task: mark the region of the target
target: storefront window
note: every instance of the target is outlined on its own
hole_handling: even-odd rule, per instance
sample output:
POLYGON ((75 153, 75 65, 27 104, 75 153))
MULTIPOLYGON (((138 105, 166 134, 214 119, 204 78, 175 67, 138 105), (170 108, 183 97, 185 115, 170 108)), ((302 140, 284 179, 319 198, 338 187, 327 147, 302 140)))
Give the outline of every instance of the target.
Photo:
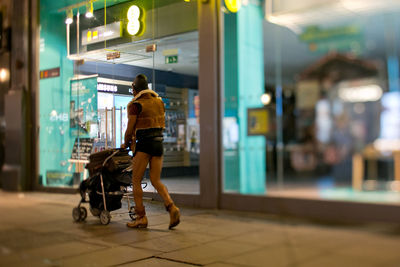
POLYGON ((225 1, 222 7, 223 13, 224 64, 223 79, 224 94, 223 141, 223 158, 224 166, 223 189, 225 193, 234 193, 336 200, 395 203, 400 201, 400 123, 399 46, 400 36, 396 30, 400 24, 400 5, 395 1, 318 1, 314 0, 300 1, 257 1, 241 1, 237 12, 228 7, 232 1, 225 1))
MULTIPOLYGON (((198 89, 198 55, 197 4, 179 0, 127 1, 69 1, 67 6, 63 2, 45 1, 40 2, 40 179, 40 183, 44 186, 76 187, 88 174, 84 167, 90 154, 107 149, 117 148, 121 146, 127 125, 127 105, 132 99, 131 85, 135 76, 142 73, 147 76, 150 88, 155 91, 162 97, 166 107, 166 128, 164 132, 164 165, 162 177, 170 192, 199 193, 199 129, 198 112, 196 113, 198 89)), ((154 190, 150 185, 145 190, 154 190)), ((147 172, 145 178, 149 178, 147 172)))

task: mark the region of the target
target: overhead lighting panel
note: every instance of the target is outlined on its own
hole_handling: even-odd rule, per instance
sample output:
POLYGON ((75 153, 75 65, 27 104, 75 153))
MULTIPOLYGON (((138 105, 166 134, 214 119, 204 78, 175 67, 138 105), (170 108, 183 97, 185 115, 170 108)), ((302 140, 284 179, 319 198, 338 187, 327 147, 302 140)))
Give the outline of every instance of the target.
POLYGON ((86 18, 92 18, 94 16, 93 11, 93 3, 92 1, 88 1, 86 4, 86 15, 85 13, 86 18))
POLYGON ((374 0, 305 0, 301 1, 295 0, 288 0, 284 2, 281 2, 277 0, 272 0, 266 2, 265 9, 265 19, 270 22, 276 24, 289 28, 296 33, 300 33, 303 28, 311 25, 320 24, 352 16, 391 11, 400 9, 400 1, 396 0, 382 0, 378 1, 374 0))
POLYGON ((73 11, 74 10, 70 9, 68 10, 67 11, 67 17, 65 21, 65 23, 69 25, 70 24, 72 24, 73 20, 73 11))

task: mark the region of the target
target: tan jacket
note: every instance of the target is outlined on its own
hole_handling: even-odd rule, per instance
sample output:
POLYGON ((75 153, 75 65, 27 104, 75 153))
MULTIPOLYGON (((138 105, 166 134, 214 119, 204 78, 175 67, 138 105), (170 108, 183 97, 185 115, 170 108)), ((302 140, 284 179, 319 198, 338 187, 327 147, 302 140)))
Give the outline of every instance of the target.
POLYGON ((137 116, 135 128, 134 132, 136 133, 137 130, 155 128, 165 128, 165 108, 164 104, 162 100, 157 93, 150 89, 146 89, 138 93, 132 101, 128 105, 128 110, 130 105, 134 104, 132 103, 137 103, 141 105, 141 113, 137 116))

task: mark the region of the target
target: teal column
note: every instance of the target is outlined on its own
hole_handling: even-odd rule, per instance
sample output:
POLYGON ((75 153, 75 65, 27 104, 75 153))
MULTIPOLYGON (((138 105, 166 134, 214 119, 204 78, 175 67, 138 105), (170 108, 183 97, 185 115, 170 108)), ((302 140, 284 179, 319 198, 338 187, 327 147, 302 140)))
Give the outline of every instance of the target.
POLYGON ((224 191, 238 192, 240 189, 240 177, 239 154, 239 144, 236 142, 238 117, 238 90, 239 86, 238 51, 237 18, 236 14, 225 14, 224 42, 225 72, 224 77, 225 97, 224 105, 225 107, 223 127, 224 150, 224 191))
POLYGON ((225 14, 225 30, 224 34, 225 42, 225 117, 226 121, 228 117, 236 119, 239 138, 235 148, 224 149, 225 178, 224 183, 225 191, 235 191, 244 194, 264 194, 266 191, 265 137, 261 136, 247 136, 247 112, 249 108, 253 108, 262 107, 260 98, 264 91, 264 67, 263 44, 263 13, 261 1, 254 1, 243 7, 235 14, 225 14))
POLYGON ((72 172, 67 168, 69 167, 68 160, 71 155, 74 139, 70 137, 69 131, 70 121, 70 78, 73 77, 73 62, 67 58, 65 14, 58 14, 49 12, 46 8, 46 4, 42 3, 40 13, 40 37, 41 41, 39 70, 43 70, 60 67, 60 76, 46 79, 41 79, 39 83, 40 88, 39 95, 39 116, 40 132, 39 136, 40 144, 39 150, 40 164, 39 172, 42 177, 42 184, 47 186, 46 177, 48 173, 52 173, 52 176, 60 178, 60 185, 63 185, 62 179, 69 175, 72 179, 72 172))

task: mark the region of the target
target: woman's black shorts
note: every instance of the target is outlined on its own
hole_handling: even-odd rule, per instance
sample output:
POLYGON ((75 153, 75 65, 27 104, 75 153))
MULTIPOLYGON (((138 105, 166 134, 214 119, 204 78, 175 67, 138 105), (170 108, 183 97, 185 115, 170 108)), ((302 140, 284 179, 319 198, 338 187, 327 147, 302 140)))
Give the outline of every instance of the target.
POLYGON ((136 142, 136 147, 135 151, 138 152, 138 151, 146 153, 152 156, 162 156, 163 154, 163 141, 153 140, 149 139, 151 140, 138 140, 137 144, 136 142))

